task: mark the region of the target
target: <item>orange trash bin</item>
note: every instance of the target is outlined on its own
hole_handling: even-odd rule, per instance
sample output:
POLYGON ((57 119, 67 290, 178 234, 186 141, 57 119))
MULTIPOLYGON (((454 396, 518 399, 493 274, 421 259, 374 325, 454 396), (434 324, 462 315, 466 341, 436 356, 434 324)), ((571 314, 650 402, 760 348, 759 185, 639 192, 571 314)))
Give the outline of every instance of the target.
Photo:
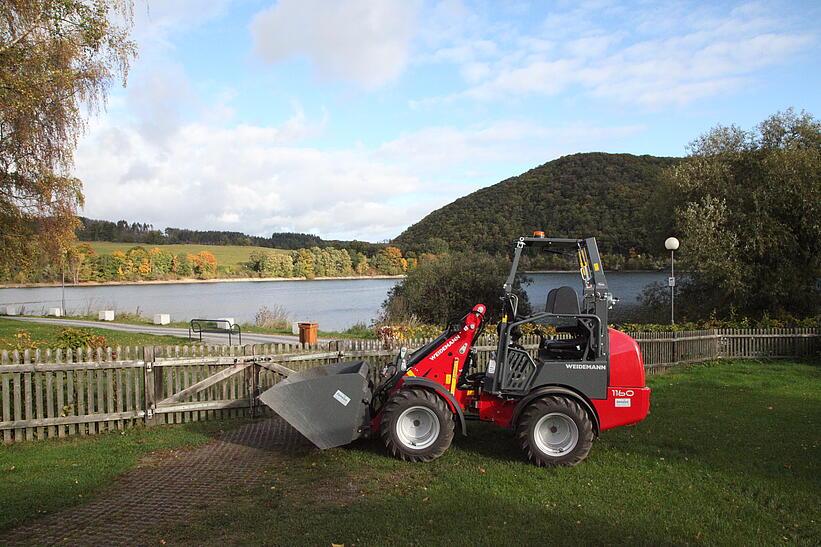
POLYGON ((306 344, 313 345, 317 343, 318 331, 318 324, 309 322, 301 322, 298 324, 299 328, 299 342, 302 344, 306 344))

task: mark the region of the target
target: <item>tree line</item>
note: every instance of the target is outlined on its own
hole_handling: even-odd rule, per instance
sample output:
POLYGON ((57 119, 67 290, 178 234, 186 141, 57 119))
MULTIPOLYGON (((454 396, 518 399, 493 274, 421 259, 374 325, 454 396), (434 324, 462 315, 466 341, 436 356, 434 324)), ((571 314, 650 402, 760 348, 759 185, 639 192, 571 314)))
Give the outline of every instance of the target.
POLYGON ((76 237, 81 241, 101 241, 158 245, 167 244, 188 244, 254 246, 291 250, 316 247, 349 248, 361 253, 372 254, 387 245, 354 240, 325 240, 316 235, 290 232, 276 232, 267 237, 248 235, 240 232, 217 230, 196 230, 168 227, 163 230, 156 229, 152 224, 122 220, 116 222, 78 217, 80 223, 76 230, 76 237))
POLYGON ((214 254, 208 251, 196 253, 173 253, 162 247, 147 247, 139 245, 126 250, 109 253, 98 253, 87 243, 80 243, 69 248, 61 262, 47 262, 38 269, 3 281, 30 282, 58 281, 64 272, 68 283, 166 280, 173 279, 207 279, 237 277, 313 278, 386 275, 401 275, 416 268, 419 261, 431 261, 434 255, 404 256, 399 248, 387 246, 369 256, 356 250, 314 247, 290 251, 258 250, 252 252, 248 260, 238 268, 220 264, 214 254))
MULTIPOLYGON (((416 268, 419 258, 412 256, 404 257, 400 249, 392 246, 386 246, 370 256, 356 250, 314 247, 296 250, 289 253, 260 251, 253 251, 247 266, 250 271, 264 277, 298 277, 311 279, 317 277, 336 277, 382 275, 400 275, 416 268)), ((423 261, 430 258, 425 254, 423 261)))

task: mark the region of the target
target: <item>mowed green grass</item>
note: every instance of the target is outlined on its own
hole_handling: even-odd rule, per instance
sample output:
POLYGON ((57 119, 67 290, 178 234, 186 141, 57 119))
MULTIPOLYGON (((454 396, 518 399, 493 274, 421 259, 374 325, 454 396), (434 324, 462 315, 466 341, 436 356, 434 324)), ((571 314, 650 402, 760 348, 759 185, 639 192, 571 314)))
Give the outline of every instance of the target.
MULTIPOLYGON (((142 244, 147 249, 156 247, 173 254, 185 253, 192 254, 197 254, 203 251, 210 251, 215 257, 219 265, 228 266, 239 266, 249 261, 251 253, 255 251, 261 251, 279 253, 286 253, 290 251, 253 246, 248 246, 181 244, 163 245, 142 244)), ((125 251, 141 244, 110 242, 96 242, 86 242, 99 254, 110 254, 116 251, 125 251)))
MULTIPOLYGON (((153 452, 194 447, 210 441, 217 432, 226 427, 236 427, 239 422, 235 420, 227 424, 219 421, 193 423, 182 426, 165 426, 153 428, 132 428, 119 433, 108 433, 93 437, 80 437, 23 443, 0 447, 0 532, 61 508, 80 504, 111 483, 116 476, 134 467, 141 458, 153 452)), ((163 457, 161 453, 154 457, 163 457)))
MULTIPOLYGON (((358 442, 348 447, 285 456, 272 451, 262 486, 233 489, 232 495, 217 506, 204 507, 183 524, 156 532, 157 543, 203 545, 240 544, 302 545, 435 545, 732 544, 820 544, 819 511, 821 504, 821 363, 744 361, 697 366, 650 378, 653 394, 651 415, 640 424, 603 433, 587 460, 576 468, 540 469, 525 462, 510 433, 486 424, 469 423, 470 437, 458 437, 445 456, 429 464, 409 464, 387 457, 378 440, 358 442)), ((214 425, 202 422, 91 438, 28 443, 0 449, 0 500, 4 501, 0 529, 12 523, 24 523, 58 507, 83 502, 149 451, 204 442, 208 434, 194 428, 214 425)))
MULTIPOLYGON (((59 334, 66 326, 10 320, 0 318, 0 350, 9 350, 13 348, 13 337, 20 330, 28 331, 40 348, 54 348, 59 334)), ((147 334, 122 332, 113 330, 89 327, 83 327, 82 330, 88 330, 95 334, 104 336, 109 346, 175 345, 180 344, 183 338, 171 336, 162 336, 147 334)))
POLYGON ((352 446, 287 458, 271 465, 264 487, 236 491, 233 498, 188 520, 186 525, 164 531, 158 538, 173 543, 203 544, 350 545, 450 545, 717 544, 738 545, 787 543, 813 545, 821 544, 821 448, 821 369, 818 365, 781 362, 735 362, 701 366, 652 378, 652 414, 640 424, 603 433, 588 459, 576 468, 539 469, 524 462, 511 433, 486 425, 469 423, 470 437, 458 438, 445 456, 430 464, 408 464, 387 457, 378 441, 359 442, 352 446))

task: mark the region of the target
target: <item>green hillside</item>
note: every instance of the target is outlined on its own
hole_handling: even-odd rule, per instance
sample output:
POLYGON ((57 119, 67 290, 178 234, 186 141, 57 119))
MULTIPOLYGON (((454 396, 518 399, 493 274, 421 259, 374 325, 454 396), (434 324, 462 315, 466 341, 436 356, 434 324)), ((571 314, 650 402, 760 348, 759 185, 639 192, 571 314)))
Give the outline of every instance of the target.
POLYGON ((406 250, 435 252, 444 239, 452 250, 473 249, 495 253, 509 249, 511 242, 519 236, 540 228, 552 237, 596 236, 603 252, 626 257, 632 253, 661 255, 661 243, 667 235, 671 218, 670 205, 660 188, 659 177, 662 170, 675 164, 679 159, 625 154, 585 153, 566 156, 547 163, 525 173, 472 193, 430 214, 398 236, 393 242, 406 250))

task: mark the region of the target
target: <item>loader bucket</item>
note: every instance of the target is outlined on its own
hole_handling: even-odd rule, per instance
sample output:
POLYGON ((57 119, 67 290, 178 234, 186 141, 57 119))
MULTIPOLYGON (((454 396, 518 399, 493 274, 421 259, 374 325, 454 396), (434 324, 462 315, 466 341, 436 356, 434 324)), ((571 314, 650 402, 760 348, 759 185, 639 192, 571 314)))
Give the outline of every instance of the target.
POLYGON ((361 429, 369 422, 368 405, 371 395, 368 383, 368 364, 363 361, 349 361, 309 369, 305 371, 291 374, 260 395, 259 399, 272 409, 320 449, 330 448, 350 443, 361 435, 361 429))

